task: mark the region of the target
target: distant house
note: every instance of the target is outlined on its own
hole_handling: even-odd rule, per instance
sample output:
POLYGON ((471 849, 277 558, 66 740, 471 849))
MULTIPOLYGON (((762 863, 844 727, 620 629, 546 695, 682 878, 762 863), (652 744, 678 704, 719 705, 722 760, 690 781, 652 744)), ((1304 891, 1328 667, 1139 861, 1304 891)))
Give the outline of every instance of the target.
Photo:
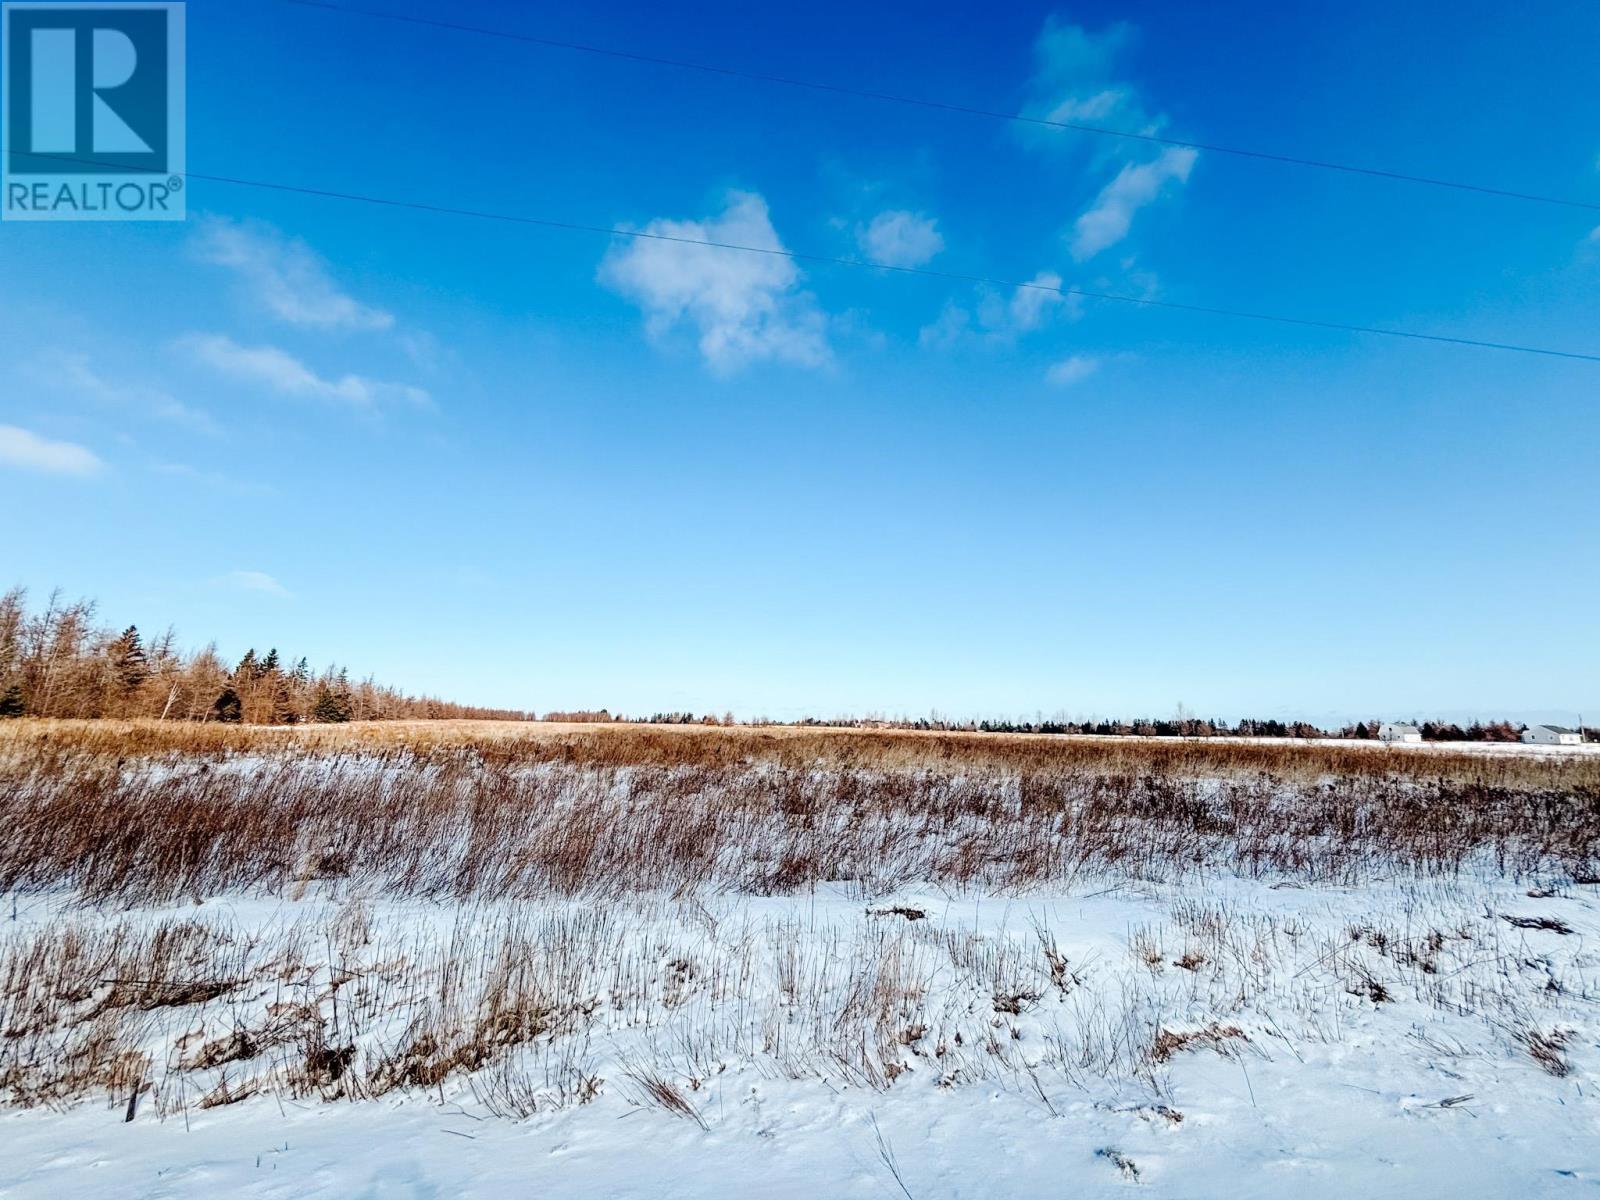
POLYGON ((1423 739, 1420 729, 1414 725, 1399 723, 1384 723, 1379 726, 1378 733, 1379 739, 1386 743, 1421 743, 1423 739))
POLYGON ((1582 743, 1583 737, 1579 730, 1555 725, 1534 725, 1525 729, 1521 735, 1521 742, 1527 744, 1560 745, 1577 745, 1582 743))

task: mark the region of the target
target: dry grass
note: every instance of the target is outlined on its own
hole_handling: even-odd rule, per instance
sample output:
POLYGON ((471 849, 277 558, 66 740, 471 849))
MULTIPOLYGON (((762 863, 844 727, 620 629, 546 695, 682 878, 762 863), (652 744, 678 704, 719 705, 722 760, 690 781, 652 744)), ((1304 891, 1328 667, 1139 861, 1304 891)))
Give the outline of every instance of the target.
POLYGON ((1195 738, 1185 740, 814 727, 586 724, 435 720, 288 726, 252 726, 121 720, 24 720, 0 721, 0 753, 49 754, 61 748, 117 756, 213 756, 274 753, 359 754, 403 751, 420 759, 470 752, 488 763, 558 762, 597 766, 713 767, 754 763, 882 770, 975 768, 1021 772, 1091 770, 1101 773, 1197 778, 1267 774, 1296 781, 1377 777, 1481 783, 1488 786, 1600 788, 1600 755, 1487 754, 1438 746, 1403 748, 1367 745, 1195 738))
POLYGON ((1158 1031, 1152 1047, 1151 1058, 1156 1064, 1163 1064, 1180 1052, 1208 1048, 1220 1053, 1225 1051, 1230 1040, 1248 1040, 1242 1029, 1236 1026, 1223 1026, 1217 1023, 1213 1023, 1199 1030, 1175 1031, 1163 1028, 1158 1031))
POLYGON ((1519 1039, 1535 1062, 1546 1072, 1558 1078, 1563 1078, 1571 1074, 1572 1067, 1563 1054, 1571 1040, 1570 1031, 1557 1030, 1547 1034, 1533 1029, 1519 1032, 1519 1039))
POLYGON ((1448 874, 1486 856, 1501 870, 1591 878, 1600 872, 1600 759, 1395 753, 1326 747, 837 731, 627 727, 553 728, 434 723, 295 729, 23 721, 0 726, 0 891, 76 890, 94 901, 154 902, 250 889, 291 896, 331 879, 369 883, 389 895, 542 897, 724 889, 772 895, 842 880, 872 894, 912 882, 1012 890, 1067 883, 1091 870, 1170 878, 1216 869, 1353 883, 1382 870, 1448 874))
POLYGON ((1130 931, 1120 955, 1065 955, 1046 927, 980 928, 945 919, 883 920, 864 906, 814 922, 800 903, 753 915, 744 902, 628 898, 598 903, 371 907, 363 896, 292 906, 292 924, 275 905, 248 916, 214 904, 182 917, 68 909, 42 923, 0 926, 0 1100, 21 1105, 58 1105, 98 1094, 119 1112, 135 1096, 157 1116, 272 1094, 299 1100, 358 1100, 408 1092, 436 1099, 470 1092, 495 1112, 517 1115, 591 1101, 606 1090, 702 1123, 719 1083, 752 1068, 761 1075, 868 1087, 989 1085, 1036 1096, 1047 1110, 1059 1088, 1143 1095, 1152 1112, 1175 1124, 1167 1075, 1216 1056, 1253 1062, 1348 1038, 1369 1042, 1384 1021, 1401 1052, 1436 1018, 1438 1041, 1424 1049, 1447 1073, 1504 1054, 1555 1080, 1579 1074, 1595 1022, 1594 960, 1575 937, 1512 930, 1471 890, 1429 882, 1410 885, 1352 932, 1329 914, 1318 923, 1195 899, 1174 900, 1168 926, 1130 931), (1168 938, 1191 947, 1194 969, 1150 971, 1142 948, 1168 938))
POLYGON ((701 1122, 690 1095, 739 1059, 754 1055, 790 1079, 825 1075, 876 1088, 917 1070, 955 1082, 1015 1072, 1021 1051, 987 996, 1035 994, 1046 964, 1021 948, 904 924, 888 927, 865 916, 806 945, 787 922, 691 932, 678 913, 643 903, 529 916, 498 910, 462 909, 442 932, 401 925, 382 942, 359 943, 343 913, 275 929, 166 920, 102 922, 74 916, 0 940, 0 1095, 19 1104, 51 1104, 99 1092, 115 1103, 140 1082, 151 1083, 164 1112, 192 1101, 216 1107, 266 1090, 296 1098, 359 1099, 468 1081, 490 1105, 513 1113, 592 1099, 603 1086, 594 1042, 603 1037, 625 1045, 620 1072, 639 1100, 701 1122), (107 981, 137 968, 164 990, 160 1006, 142 1005, 107 981), (225 963, 235 974, 227 989, 182 989, 185 980, 225 963))

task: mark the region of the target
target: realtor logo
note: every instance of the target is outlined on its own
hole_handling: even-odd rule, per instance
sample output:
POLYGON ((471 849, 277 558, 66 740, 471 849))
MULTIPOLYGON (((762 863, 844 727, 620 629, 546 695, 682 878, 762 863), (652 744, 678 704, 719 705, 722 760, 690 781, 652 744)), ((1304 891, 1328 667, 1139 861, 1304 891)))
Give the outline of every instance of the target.
POLYGON ((132 3, 120 4, 5 2, 0 11, 0 218, 7 220, 184 220, 184 30, 185 6, 181 3, 132 3))

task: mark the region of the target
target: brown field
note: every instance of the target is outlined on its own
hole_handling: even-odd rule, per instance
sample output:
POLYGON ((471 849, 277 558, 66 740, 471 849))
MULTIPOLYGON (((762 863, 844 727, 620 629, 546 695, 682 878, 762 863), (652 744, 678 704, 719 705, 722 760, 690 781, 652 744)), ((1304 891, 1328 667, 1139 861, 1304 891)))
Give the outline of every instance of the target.
POLYGON ((264 728, 134 722, 15 722, 0 730, 0 813, 10 833, 0 848, 0 889, 73 889, 94 900, 154 901, 248 888, 282 895, 313 880, 343 878, 401 895, 527 897, 716 889, 772 895, 836 881, 873 893, 908 882, 1011 889, 1060 884, 1105 868, 1168 879, 1214 869, 1353 882, 1383 871, 1452 872, 1485 855, 1502 871, 1593 877, 1600 869, 1600 759, 1588 756, 1491 755, 1337 746, 841 730, 442 722, 264 728))
POLYGON ((1416 747, 1212 738, 1169 739, 819 727, 596 724, 462 720, 396 720, 327 725, 261 726, 126 720, 24 720, 0 722, 0 754, 8 758, 51 750, 137 756, 363 752, 403 752, 416 757, 467 752, 491 762, 563 762, 610 766, 716 766, 754 762, 884 768, 969 766, 1008 769, 1075 769, 1200 777, 1265 772, 1284 779, 1389 776, 1559 788, 1600 787, 1600 755, 1491 754, 1439 745, 1416 747))

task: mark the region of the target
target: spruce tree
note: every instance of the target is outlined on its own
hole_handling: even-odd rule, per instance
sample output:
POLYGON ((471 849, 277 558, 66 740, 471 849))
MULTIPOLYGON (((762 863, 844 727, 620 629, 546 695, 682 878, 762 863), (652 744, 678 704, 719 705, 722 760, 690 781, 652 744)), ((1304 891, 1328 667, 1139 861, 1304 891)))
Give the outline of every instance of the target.
POLYGON ((270 702, 269 723, 274 724, 292 724, 296 722, 298 715, 295 711, 289 682, 287 678, 277 673, 269 682, 270 692, 270 702))
POLYGON ((221 723, 241 723, 243 719, 242 703, 238 694, 232 686, 227 686, 212 704, 208 717, 221 723))
POLYGON ((342 693, 331 688, 326 684, 320 684, 318 689, 312 713, 312 719, 319 723, 345 723, 351 719, 351 705, 348 693, 342 693))
POLYGON ((122 634, 111 643, 109 649, 114 672, 124 693, 129 695, 137 690, 149 676, 149 665, 139 632, 135 626, 130 625, 122 634))

